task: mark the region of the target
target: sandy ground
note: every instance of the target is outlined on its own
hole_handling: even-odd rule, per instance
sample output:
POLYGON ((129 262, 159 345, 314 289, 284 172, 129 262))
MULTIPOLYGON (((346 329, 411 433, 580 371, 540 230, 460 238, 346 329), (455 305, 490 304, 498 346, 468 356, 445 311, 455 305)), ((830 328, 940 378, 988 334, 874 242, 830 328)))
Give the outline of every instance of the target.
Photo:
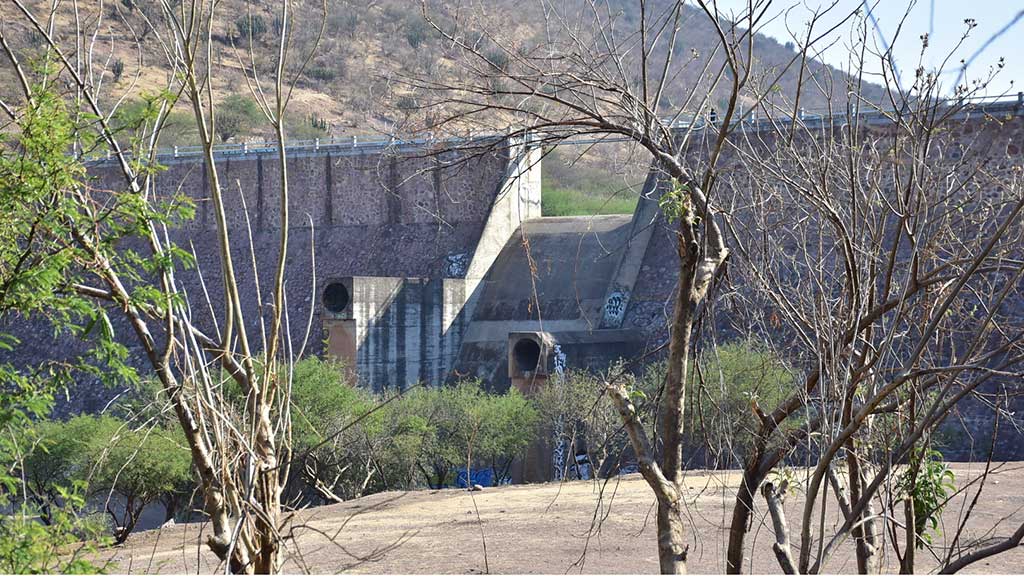
MULTIPOLYGON (((378 494, 342 504, 311 509, 296 513, 290 524, 288 572, 427 573, 656 573, 653 498, 640 476, 630 475, 607 482, 578 482, 492 488, 473 493, 455 490, 378 494)), ((138 533, 124 546, 105 552, 113 571, 129 573, 209 573, 224 570, 201 543, 209 527, 197 522, 138 533)), ((689 571, 696 573, 715 573, 724 571, 726 531, 738 474, 690 472, 687 479, 689 510, 692 523, 689 571)), ((1006 463, 990 479, 981 504, 970 516, 964 538, 1005 537, 1024 522, 1024 463, 1006 463)), ((752 546, 750 569, 755 573, 780 571, 770 547, 775 538, 761 498, 749 539, 752 546)), ((974 565, 971 572, 1019 573, 1024 565, 1024 547, 974 565)), ((944 513, 942 531, 934 538, 937 546, 948 545, 973 491, 952 500, 944 513)), ((825 568, 829 572, 856 572, 850 544, 825 568)), ((960 485, 981 473, 982 464, 954 464, 960 485)), ((786 506, 791 526, 796 526, 802 501, 798 494, 791 496, 786 506)), ((932 571, 938 562, 926 550, 918 553, 918 573, 932 571)), ((889 548, 884 553, 889 570, 895 570, 895 560, 889 548)), ((826 533, 836 522, 831 513, 826 522, 826 533)))

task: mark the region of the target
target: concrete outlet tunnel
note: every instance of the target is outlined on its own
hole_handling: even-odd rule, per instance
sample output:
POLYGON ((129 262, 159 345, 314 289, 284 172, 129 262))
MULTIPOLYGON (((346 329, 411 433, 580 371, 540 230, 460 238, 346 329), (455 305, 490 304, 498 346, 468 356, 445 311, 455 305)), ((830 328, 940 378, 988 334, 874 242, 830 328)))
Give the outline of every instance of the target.
POLYGON ((520 373, 528 374, 536 372, 538 366, 540 361, 541 351, 540 344, 531 338, 522 338, 515 343, 513 350, 513 355, 516 368, 520 373))
POLYGON ((324 306, 327 311, 334 314, 343 314, 351 300, 348 288, 342 282, 333 282, 327 286, 324 292, 323 301, 324 306))

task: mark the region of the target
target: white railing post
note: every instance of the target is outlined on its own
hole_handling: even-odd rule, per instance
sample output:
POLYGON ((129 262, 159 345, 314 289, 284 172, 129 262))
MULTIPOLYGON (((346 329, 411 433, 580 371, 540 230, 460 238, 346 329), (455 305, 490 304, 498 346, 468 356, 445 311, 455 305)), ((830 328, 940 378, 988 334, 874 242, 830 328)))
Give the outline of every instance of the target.
POLYGON ((179 153, 177 144, 173 148, 173 157, 176 158, 177 158, 179 153))
POLYGON ((356 147, 358 143, 357 137, 358 136, 354 135, 351 138, 351 144, 354 149, 356 147))
POLYGON ((243 154, 246 154, 248 151, 248 145, 247 147, 248 142, 247 141, 243 141, 242 146, 242 150, 243 154))
POLYGON ((318 138, 317 137, 314 141, 314 148, 317 152, 319 150, 320 146, 320 139, 318 138))

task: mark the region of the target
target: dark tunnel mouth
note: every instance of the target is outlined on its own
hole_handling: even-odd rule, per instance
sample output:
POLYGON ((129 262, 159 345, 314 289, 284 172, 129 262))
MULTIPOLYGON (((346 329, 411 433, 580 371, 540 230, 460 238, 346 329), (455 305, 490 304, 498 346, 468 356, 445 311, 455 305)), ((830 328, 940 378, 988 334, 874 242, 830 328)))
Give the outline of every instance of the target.
POLYGON ((336 282, 328 285, 324 292, 323 299, 323 304, 328 311, 334 313, 341 313, 346 309, 350 301, 349 291, 343 283, 336 282))
POLYGON ((518 340, 513 348, 513 356, 517 369, 521 372, 535 372, 539 366, 541 350, 539 343, 529 337, 518 340))

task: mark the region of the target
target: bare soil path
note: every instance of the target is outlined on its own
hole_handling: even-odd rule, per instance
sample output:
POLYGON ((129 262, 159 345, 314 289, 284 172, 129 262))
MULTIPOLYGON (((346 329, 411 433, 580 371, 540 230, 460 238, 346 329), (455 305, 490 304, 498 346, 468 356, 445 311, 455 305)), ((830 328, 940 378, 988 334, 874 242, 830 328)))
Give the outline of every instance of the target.
MULTIPOLYGON (((513 486, 474 492, 455 490, 382 493, 342 504, 314 508, 297 513, 292 522, 288 572, 425 573, 655 573, 658 567, 654 539, 653 497, 638 474, 607 481, 513 486)), ((202 544, 204 524, 185 524, 134 534, 127 545, 107 552, 115 571, 129 573, 210 573, 224 570, 202 544)), ((689 568, 694 574, 723 572, 728 521, 739 474, 724 472, 689 472, 687 484, 693 528, 689 568)), ((1024 463, 1007 463, 991 476, 980 507, 970 516, 965 537, 1005 537, 1024 522, 1024 463)), ((774 538, 762 499, 758 499, 756 520, 750 534, 754 550, 751 557, 753 573, 781 572, 770 549, 774 538)), ((972 566, 974 573, 1019 573, 1024 567, 1024 547, 972 566)), ((951 540, 966 501, 963 494, 949 502, 935 544, 942 545, 951 540)), ((825 567, 828 572, 855 572, 851 545, 847 545, 836 559, 825 567)), ((984 464, 954 464, 960 485, 982 473, 984 464)), ((933 571, 938 561, 925 550, 918 553, 918 573, 933 571)), ((791 526, 795 526, 803 500, 795 493, 786 506, 791 526)), ((897 569, 889 548, 884 559, 889 570, 897 569)), ((829 510, 826 526, 836 526, 836 516, 829 510)))

